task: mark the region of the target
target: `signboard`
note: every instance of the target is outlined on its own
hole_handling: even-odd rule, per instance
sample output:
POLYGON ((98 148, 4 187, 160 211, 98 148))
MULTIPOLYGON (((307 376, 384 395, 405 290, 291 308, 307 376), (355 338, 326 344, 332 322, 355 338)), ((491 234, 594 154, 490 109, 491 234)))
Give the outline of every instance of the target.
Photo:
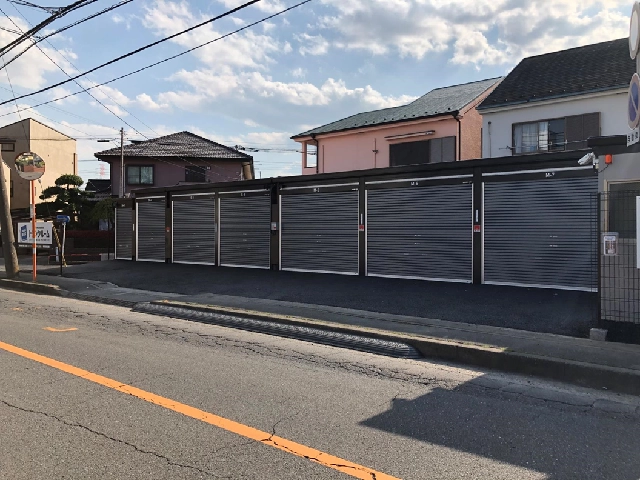
POLYGON ((602 243, 603 247, 603 254, 606 256, 616 256, 618 253, 618 242, 619 234, 616 232, 607 232, 603 234, 603 239, 602 243))
POLYGON ((627 135, 627 146, 630 146, 640 142, 640 127, 636 127, 636 128, 630 131, 627 135))
POLYGON ((633 130, 640 124, 640 78, 637 73, 634 73, 631 80, 628 92, 628 118, 627 118, 629 127, 633 130))
POLYGON ((57 215, 56 218, 57 221, 63 223, 69 223, 70 221, 70 217, 66 215, 57 215))
MULTIPOLYGON (((36 245, 51 245, 53 241, 52 223, 48 222, 36 222, 36 245)), ((18 243, 23 244, 32 245, 32 226, 31 222, 20 222, 18 225, 18 243)))

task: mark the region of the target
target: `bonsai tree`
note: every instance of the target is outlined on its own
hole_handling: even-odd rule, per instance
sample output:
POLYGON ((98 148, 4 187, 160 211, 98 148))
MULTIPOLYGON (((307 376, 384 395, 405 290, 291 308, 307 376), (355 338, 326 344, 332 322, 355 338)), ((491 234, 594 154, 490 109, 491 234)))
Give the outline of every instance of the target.
POLYGON ((54 186, 45 188, 39 198, 45 201, 43 204, 48 215, 63 214, 69 216, 72 224, 78 225, 80 213, 84 211, 87 215, 92 207, 88 201, 87 201, 93 194, 80 189, 84 182, 80 176, 71 174, 64 174, 56 179, 54 186))

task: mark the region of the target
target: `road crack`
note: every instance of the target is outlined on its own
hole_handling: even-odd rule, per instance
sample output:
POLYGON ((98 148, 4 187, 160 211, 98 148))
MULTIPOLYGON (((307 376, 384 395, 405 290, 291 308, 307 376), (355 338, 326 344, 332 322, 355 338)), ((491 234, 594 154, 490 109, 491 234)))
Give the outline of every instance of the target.
POLYGON ((216 478, 227 478, 225 477, 220 477, 210 472, 195 466, 176 462, 163 455, 153 451, 143 449, 134 444, 118 438, 112 437, 102 432, 93 429, 84 425, 74 422, 70 422, 50 413, 39 411, 18 406, 10 403, 4 400, 0 399, 0 403, 8 407, 27 413, 41 415, 70 427, 83 429, 84 430, 113 442, 125 445, 133 449, 137 452, 147 455, 151 455, 166 462, 170 466, 194 470, 204 475, 216 478))

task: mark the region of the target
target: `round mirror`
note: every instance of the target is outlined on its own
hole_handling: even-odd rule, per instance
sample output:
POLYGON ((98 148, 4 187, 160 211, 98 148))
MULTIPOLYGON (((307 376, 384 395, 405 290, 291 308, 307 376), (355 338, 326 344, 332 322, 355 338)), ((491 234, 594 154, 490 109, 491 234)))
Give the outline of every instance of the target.
POLYGON ((632 59, 635 59, 639 52, 640 46, 640 5, 636 2, 633 7, 631 16, 630 20, 629 43, 630 54, 632 59))
POLYGON ((28 180, 38 180, 45 172, 45 162, 40 156, 32 152, 27 152, 19 155, 15 161, 15 167, 21 178, 28 180))

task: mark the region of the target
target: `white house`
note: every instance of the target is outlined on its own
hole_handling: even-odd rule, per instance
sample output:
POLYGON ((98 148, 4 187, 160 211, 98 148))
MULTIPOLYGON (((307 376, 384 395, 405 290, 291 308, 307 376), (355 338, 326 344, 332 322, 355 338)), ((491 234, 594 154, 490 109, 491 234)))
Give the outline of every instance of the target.
MULTIPOLYGON (((500 157, 525 154, 587 149, 587 139, 591 137, 627 134, 629 130, 626 118, 628 85, 636 67, 629 54, 627 38, 525 58, 477 108, 483 119, 482 149, 483 158, 500 157)), ((609 166, 600 161, 600 191, 608 191, 610 184, 625 182, 636 182, 640 190, 640 162, 631 155, 616 155, 609 166)))

